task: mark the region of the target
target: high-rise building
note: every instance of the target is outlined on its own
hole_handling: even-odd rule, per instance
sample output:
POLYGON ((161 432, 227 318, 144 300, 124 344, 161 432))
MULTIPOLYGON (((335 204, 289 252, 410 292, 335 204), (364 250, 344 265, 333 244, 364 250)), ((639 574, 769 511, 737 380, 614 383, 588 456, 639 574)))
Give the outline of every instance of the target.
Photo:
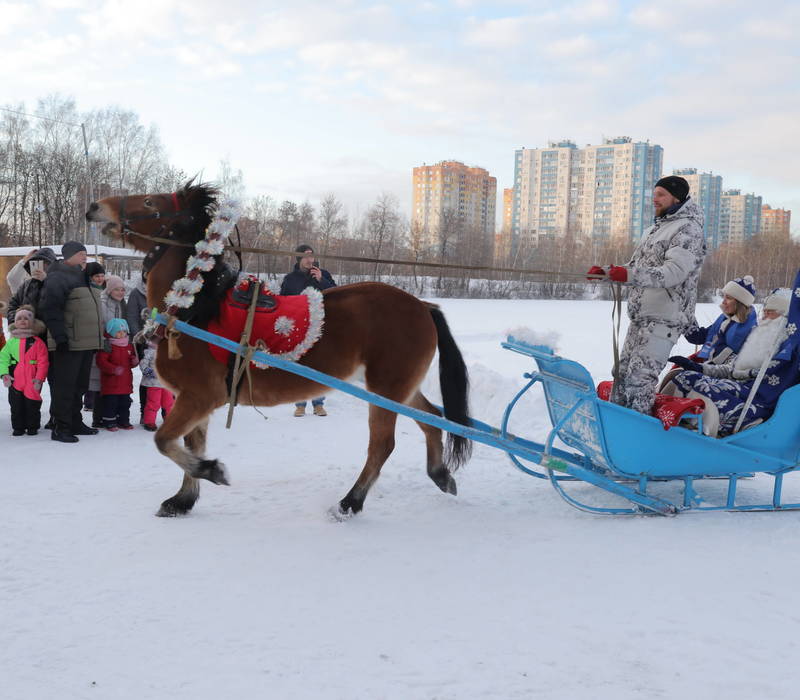
POLYGON ((413 168, 412 222, 424 232, 426 245, 436 245, 440 225, 445 212, 450 212, 462 223, 487 236, 494 236, 495 226, 497 185, 496 178, 489 175, 488 171, 479 167, 471 167, 457 161, 443 161, 435 165, 425 165, 413 168))
POLYGON ((547 148, 520 149, 515 152, 514 195, 512 214, 512 236, 515 246, 526 241, 534 245, 541 236, 556 237, 568 235, 598 239, 619 238, 638 239, 653 217, 652 190, 661 172, 663 153, 661 146, 644 142, 633 142, 629 136, 603 140, 602 145, 589 145, 581 149, 569 140, 550 142, 547 148))
POLYGON ((739 189, 731 189, 722 191, 720 213, 719 244, 745 242, 759 233, 761 226, 762 197, 754 194, 742 194, 739 189))
POLYGON ((790 236, 790 225, 791 211, 784 209, 772 209, 770 205, 764 204, 761 211, 761 228, 760 230, 763 235, 788 240, 790 236))
POLYGON ((494 253, 495 257, 495 262, 498 264, 509 260, 511 249, 511 236, 513 205, 513 188, 503 188, 503 220, 501 231, 495 237, 494 253))
POLYGON ((722 193, 722 176, 711 173, 698 172, 696 168, 673 169, 673 174, 683 177, 689 184, 690 189, 689 194, 696 203, 700 205, 704 212, 704 229, 706 242, 709 249, 717 248, 720 244, 719 235, 721 199, 722 193))

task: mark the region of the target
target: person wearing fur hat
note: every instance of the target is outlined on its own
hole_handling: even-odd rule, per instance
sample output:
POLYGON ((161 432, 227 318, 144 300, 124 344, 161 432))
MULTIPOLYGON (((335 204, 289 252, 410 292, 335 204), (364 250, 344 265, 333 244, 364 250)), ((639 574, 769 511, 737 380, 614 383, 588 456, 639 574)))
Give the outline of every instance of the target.
POLYGON ((156 348, 147 344, 144 349, 140 367, 142 378, 141 386, 145 387, 146 397, 142 419, 145 429, 151 431, 157 430, 156 421, 159 410, 165 418, 171 410, 175 399, 171 391, 162 385, 155 369, 156 348))
POLYGON ((110 350, 102 350, 97 353, 96 362, 101 372, 102 415, 103 427, 112 432, 121 429, 129 430, 134 428, 130 422, 131 395, 133 390, 133 379, 132 368, 137 366, 139 361, 128 334, 127 322, 120 318, 112 318, 106 324, 106 331, 110 344, 110 350))
POLYGON ((8 390, 13 436, 36 435, 40 427, 42 398, 40 393, 49 368, 48 350, 44 342, 39 336, 44 332, 44 324, 35 318, 33 307, 23 306, 16 310, 13 324, 9 326, 10 338, 0 352, 0 378, 8 390))
POLYGON ((82 396, 87 389, 94 352, 103 346, 103 330, 100 291, 92 287, 84 272, 86 261, 86 248, 78 241, 69 241, 62 246, 63 260, 52 263, 44 283, 40 300, 40 312, 48 331, 48 346, 54 351, 50 367, 51 411, 53 418, 52 440, 70 443, 78 442, 78 435, 94 435, 99 431, 84 424, 81 417, 82 396))
POLYGON ((42 288, 51 264, 56 262, 56 254, 49 248, 45 247, 37 250, 23 263, 23 268, 28 278, 18 287, 9 301, 7 313, 7 322, 12 323, 17 309, 24 305, 28 305, 32 307, 37 318, 41 318, 39 314, 39 302, 42 288))
POLYGON ((655 214, 654 225, 644 233, 629 262, 623 266, 611 265, 608 269, 595 265, 588 272, 592 279, 606 279, 629 286, 627 309, 630 323, 618 365, 614 370, 614 382, 611 397, 613 402, 646 414, 651 413, 660 374, 678 338, 691 328, 694 321, 698 282, 706 251, 703 229, 704 215, 702 208, 689 196, 689 183, 679 176, 666 176, 657 181, 653 191, 655 214))
POLYGON ((797 381, 799 353, 794 336, 800 316, 800 302, 794 310, 791 324, 787 319, 792 299, 792 289, 776 289, 766 298, 758 325, 751 331, 738 354, 729 356, 728 360, 720 364, 702 365, 680 355, 669 358, 685 370, 672 379, 676 395, 703 399, 706 406, 704 417, 704 432, 712 436, 729 434, 733 431, 757 377, 763 366, 767 370, 748 410, 744 425, 766 419, 772 412, 781 392, 797 381))

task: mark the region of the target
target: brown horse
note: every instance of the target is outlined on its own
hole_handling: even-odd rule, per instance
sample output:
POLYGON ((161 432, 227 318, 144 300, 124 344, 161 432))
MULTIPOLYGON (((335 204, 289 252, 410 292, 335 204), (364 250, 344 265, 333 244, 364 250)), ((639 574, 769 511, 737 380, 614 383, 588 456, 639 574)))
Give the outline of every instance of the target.
MULTIPOLYGON (((325 322, 322 336, 300 363, 344 380, 363 370, 368 390, 438 416, 439 412, 418 390, 438 347, 441 390, 445 417, 465 424, 468 420, 468 378, 463 359, 440 310, 393 286, 368 282, 329 289, 324 292, 325 322)), ((154 437, 158 450, 179 465, 184 473, 180 491, 162 503, 157 515, 174 516, 188 513, 199 496, 199 479, 228 485, 227 471, 221 462, 204 456, 209 415, 228 401, 227 367, 214 359, 205 343, 183 334, 177 341, 183 359, 169 360, 166 343, 159 344, 155 366, 160 377, 178 396, 173 408, 154 437)), ((202 239, 216 209, 218 192, 213 187, 190 182, 176 193, 106 198, 91 204, 87 219, 105 224, 102 233, 120 239, 146 253, 148 306, 164 309, 163 300, 173 281, 184 276, 186 259, 194 251, 191 245, 202 239), (153 242, 150 237, 167 237, 177 245, 153 242)), ((368 492, 394 447, 396 413, 369 405, 369 442, 366 462, 355 484, 339 503, 336 515, 344 517, 360 512, 368 492)), ((281 370, 253 370, 252 398, 249 390, 240 392, 240 403, 268 406, 304 400, 321 395, 326 388, 310 380, 281 370)), ((471 442, 449 433, 446 454, 439 429, 418 422, 427 442, 427 474, 443 492, 456 494, 453 472, 470 457, 471 442)), ((221 296, 232 283, 220 256, 213 271, 203 274, 206 281, 193 306, 180 318, 203 328, 216 315, 221 296)))

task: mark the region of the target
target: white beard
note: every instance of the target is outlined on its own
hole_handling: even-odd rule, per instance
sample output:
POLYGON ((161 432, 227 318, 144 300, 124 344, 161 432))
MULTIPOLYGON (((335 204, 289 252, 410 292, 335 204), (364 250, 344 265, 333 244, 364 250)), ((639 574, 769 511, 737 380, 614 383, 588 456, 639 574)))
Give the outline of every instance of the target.
POLYGON ((782 316, 776 319, 761 319, 756 327, 751 331, 734 363, 734 371, 759 369, 765 360, 776 352, 776 347, 779 335, 784 337, 787 321, 786 317, 782 316))

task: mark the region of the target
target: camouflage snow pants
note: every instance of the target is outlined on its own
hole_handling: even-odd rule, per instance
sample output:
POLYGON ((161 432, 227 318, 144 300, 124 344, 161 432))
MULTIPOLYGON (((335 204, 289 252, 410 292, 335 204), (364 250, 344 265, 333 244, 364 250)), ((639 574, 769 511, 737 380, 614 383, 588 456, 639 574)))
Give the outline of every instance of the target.
POLYGON ((619 375, 615 378, 611 398, 612 402, 646 414, 651 414, 659 376, 667 363, 673 347, 680 336, 679 330, 653 321, 630 324, 620 356, 619 375))

